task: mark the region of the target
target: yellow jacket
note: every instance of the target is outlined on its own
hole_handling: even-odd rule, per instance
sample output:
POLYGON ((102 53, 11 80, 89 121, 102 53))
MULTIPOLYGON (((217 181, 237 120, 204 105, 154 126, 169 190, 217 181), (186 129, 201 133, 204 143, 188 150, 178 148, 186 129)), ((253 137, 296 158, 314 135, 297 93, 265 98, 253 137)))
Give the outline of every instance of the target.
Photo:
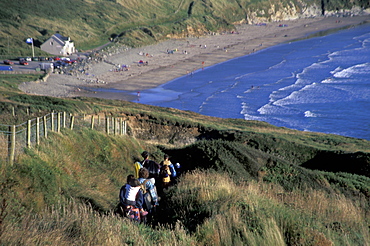
POLYGON ((139 177, 139 171, 142 167, 141 163, 139 162, 135 162, 134 165, 134 170, 135 168, 134 172, 135 178, 138 179, 139 177))

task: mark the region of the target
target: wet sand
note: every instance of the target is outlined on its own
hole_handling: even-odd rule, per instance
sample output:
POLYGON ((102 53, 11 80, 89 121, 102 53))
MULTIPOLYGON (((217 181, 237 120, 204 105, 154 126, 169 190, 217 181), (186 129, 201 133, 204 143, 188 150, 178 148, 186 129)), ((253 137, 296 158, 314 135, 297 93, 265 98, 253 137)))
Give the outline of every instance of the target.
POLYGON ((127 49, 119 52, 107 53, 105 61, 93 64, 85 74, 69 75, 51 74, 45 82, 25 82, 18 87, 25 93, 58 97, 71 97, 82 96, 124 100, 130 101, 137 99, 137 92, 155 87, 204 67, 214 65, 238 57, 243 56, 274 45, 306 37, 315 33, 356 25, 370 21, 370 15, 365 16, 345 17, 323 17, 266 23, 266 25, 250 25, 244 24, 236 26, 236 31, 227 33, 179 39, 170 39, 153 45, 137 48, 127 49), (127 67, 128 71, 115 71, 123 65, 127 67), (138 64, 141 59, 145 64, 138 64), (93 90, 100 87, 99 91, 93 90))

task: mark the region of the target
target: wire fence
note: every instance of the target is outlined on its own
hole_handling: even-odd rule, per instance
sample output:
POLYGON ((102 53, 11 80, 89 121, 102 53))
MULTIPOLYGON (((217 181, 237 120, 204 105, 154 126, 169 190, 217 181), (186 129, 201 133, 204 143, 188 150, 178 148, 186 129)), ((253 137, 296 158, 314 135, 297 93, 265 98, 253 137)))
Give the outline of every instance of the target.
POLYGON ((53 112, 42 117, 38 117, 17 125, 8 125, 0 124, 0 158, 8 161, 10 165, 14 164, 15 159, 19 154, 23 153, 25 148, 31 148, 36 145, 39 145, 42 140, 47 138, 49 132, 55 132, 60 133, 62 128, 68 128, 72 130, 78 130, 84 128, 90 128, 94 130, 107 132, 107 134, 122 135, 127 135, 127 124, 126 120, 122 118, 110 117, 99 115, 80 115, 76 116, 63 112, 55 113, 53 112))

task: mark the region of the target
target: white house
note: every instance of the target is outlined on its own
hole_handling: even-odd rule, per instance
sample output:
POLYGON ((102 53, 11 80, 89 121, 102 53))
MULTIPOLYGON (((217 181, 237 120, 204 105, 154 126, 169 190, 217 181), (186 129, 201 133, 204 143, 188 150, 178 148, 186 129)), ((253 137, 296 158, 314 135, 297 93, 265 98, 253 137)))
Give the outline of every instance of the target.
POLYGON ((55 55, 59 55, 66 56, 75 53, 75 49, 74 44, 75 43, 71 42, 70 37, 65 37, 61 35, 57 33, 53 35, 40 46, 41 50, 42 50, 51 54, 55 55))

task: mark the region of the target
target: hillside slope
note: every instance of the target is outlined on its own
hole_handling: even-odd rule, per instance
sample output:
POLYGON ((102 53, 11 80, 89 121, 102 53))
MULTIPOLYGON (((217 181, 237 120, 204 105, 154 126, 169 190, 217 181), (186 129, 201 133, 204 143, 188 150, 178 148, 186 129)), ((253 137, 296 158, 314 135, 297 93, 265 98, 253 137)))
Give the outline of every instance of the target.
POLYGON ((276 0, 270 1, 260 0, 252 1, 198 0, 194 1, 186 0, 127 1, 123 0, 110 1, 106 0, 91 1, 75 0, 50 1, 36 0, 20 1, 0 0, 1 5, 6 7, 0 9, 0 55, 4 57, 15 58, 19 56, 29 55, 30 46, 24 42, 29 37, 34 38, 36 47, 35 56, 44 54, 37 48, 52 35, 58 32, 63 35, 71 37, 78 50, 84 50, 91 49, 108 42, 111 37, 118 42, 131 46, 136 46, 156 42, 167 37, 180 37, 186 35, 202 35, 210 31, 220 31, 233 28, 233 23, 253 23, 318 16, 323 14, 330 15, 338 13, 343 14, 358 14, 370 7, 369 2, 365 0, 345 1, 340 0, 334 1, 295 1, 276 0))
POLYGON ((366 227, 369 220, 368 210, 370 206, 370 179, 368 174, 362 172, 369 169, 369 141, 324 134, 300 132, 272 126, 262 122, 213 118, 173 109, 166 109, 131 103, 119 103, 100 100, 94 107, 106 108, 104 112, 128 118, 129 136, 114 136, 88 129, 74 130, 63 129, 61 133, 52 133, 38 148, 27 149, 12 168, 2 162, 0 211, 3 219, 0 228, 14 228, 6 231, 0 230, 0 242, 11 244, 31 244, 35 241, 45 243, 50 240, 61 245, 93 244, 100 245, 108 241, 110 245, 121 245, 135 242, 141 245, 189 245, 189 241, 200 245, 228 245, 232 244, 251 245, 328 245, 334 244, 365 245, 370 241, 366 227), (164 153, 171 154, 171 161, 181 163, 181 177, 177 185, 164 194, 152 227, 137 226, 141 234, 130 234, 127 229, 135 225, 112 214, 118 202, 118 192, 127 175, 133 172, 133 164, 143 150, 148 150, 156 162, 160 162, 164 153), (353 174, 339 170, 328 172, 308 169, 302 165, 314 161, 326 152, 328 164, 333 164, 345 154, 360 157, 348 160, 345 167, 351 166, 353 174), (163 225, 158 230, 156 223, 163 225))
POLYGON ((24 80, 37 79, 38 75, 4 76, 1 82, 1 123, 18 124, 51 111, 63 111, 75 114, 104 115, 126 119, 128 126, 128 136, 109 135, 85 128, 72 130, 62 129, 61 133, 50 132, 47 139, 42 139, 41 144, 28 149, 10 166, 6 160, 1 159, 0 192, 0 240, 2 244, 15 245, 55 244, 60 245, 133 245, 194 245, 266 245, 365 245, 370 242, 368 230, 370 201, 369 159, 370 141, 318 133, 302 132, 274 126, 263 122, 216 118, 170 108, 163 108, 123 101, 88 98, 63 99, 41 96, 27 95, 19 92, 16 85, 24 80), (177 186, 173 187, 167 194, 163 194, 158 214, 150 226, 136 225, 113 214, 118 203, 118 192, 127 175, 133 172, 133 164, 143 150, 148 150, 156 161, 161 161, 164 153, 170 154, 172 161, 181 163, 182 174, 177 186), (136 229, 134 234, 127 228, 136 229), (14 106, 16 115, 11 113, 14 106), (163 225, 158 230, 157 223, 163 225))

